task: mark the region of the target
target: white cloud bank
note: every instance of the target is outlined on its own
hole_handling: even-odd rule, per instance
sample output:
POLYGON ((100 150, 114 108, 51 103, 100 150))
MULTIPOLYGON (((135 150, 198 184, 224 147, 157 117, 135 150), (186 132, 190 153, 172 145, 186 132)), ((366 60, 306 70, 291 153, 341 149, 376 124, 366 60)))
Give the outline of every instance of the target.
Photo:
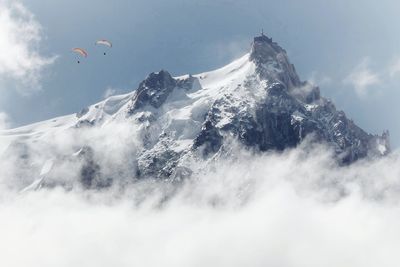
MULTIPOLYGON (((66 191, 60 188, 46 189, 20 194, 5 186, 11 182, 17 184, 27 176, 33 176, 42 169, 43 162, 56 152, 73 153, 73 147, 86 143, 93 147, 96 159, 110 176, 123 177, 131 167, 138 144, 134 142, 135 128, 129 125, 110 125, 101 131, 90 128, 79 130, 76 135, 52 137, 45 139, 53 144, 49 150, 37 140, 31 144, 36 153, 19 161, 10 153, 0 161, 0 243, 0 266, 97 266, 267 266, 294 267, 332 266, 373 267, 378 266, 399 267, 398 248, 400 244, 400 163, 400 155, 396 152, 383 159, 359 162, 349 167, 337 167, 326 149, 317 147, 313 150, 303 147, 278 154, 273 153, 257 155, 238 150, 240 157, 236 162, 219 162, 216 169, 210 168, 179 185, 157 181, 142 181, 127 186, 125 190, 83 191, 77 187, 66 191)), ((74 177, 74 172, 79 173, 80 165, 62 156, 62 161, 55 164, 52 171, 56 178, 67 181, 66 177, 74 177)), ((16 151, 26 151, 17 145, 16 151)))
POLYGON ((395 164, 391 160, 374 164, 372 168, 366 164, 341 170, 330 167, 328 162, 315 157, 304 159, 298 150, 283 156, 273 155, 246 160, 234 166, 224 165, 216 172, 211 171, 186 184, 167 201, 160 205, 160 199, 164 199, 163 183, 143 183, 122 196, 116 193, 66 192, 61 190, 41 191, 4 199, 0 204, 0 249, 3 255, 0 259, 1 266, 208 266, 294 266, 298 267, 323 266, 350 266, 354 267, 399 266, 398 249, 400 243, 400 215, 398 207, 385 198, 380 200, 368 197, 362 193, 362 183, 367 183, 374 193, 380 192, 379 183, 389 184, 387 180, 379 181, 385 174, 394 179, 400 168, 394 165, 393 174, 376 168, 395 164), (331 201, 338 193, 335 188, 341 182, 345 193, 339 201, 331 201), (138 195, 146 195, 144 202, 135 201, 138 195))
POLYGON ((27 94, 34 90, 40 89, 40 83, 44 67, 54 62, 55 57, 45 57, 40 54, 38 47, 42 38, 42 28, 32 13, 19 1, 15 0, 11 1, 5 0, 0 0, 0 80, 7 80, 11 79, 14 83, 18 84, 17 87, 21 93, 27 94))

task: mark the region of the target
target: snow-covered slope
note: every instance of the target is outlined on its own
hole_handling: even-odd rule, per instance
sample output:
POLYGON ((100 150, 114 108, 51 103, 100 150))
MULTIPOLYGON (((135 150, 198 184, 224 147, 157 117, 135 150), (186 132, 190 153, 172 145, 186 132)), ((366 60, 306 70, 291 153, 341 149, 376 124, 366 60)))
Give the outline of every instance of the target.
MULTIPOLYGON (((199 74, 174 77, 164 70, 150 74, 139 86, 136 90, 128 94, 110 97, 75 114, 57 118, 15 129, 0 131, 1 144, 7 144, 8 149, 3 149, 3 156, 17 147, 21 151, 21 157, 28 155, 29 144, 38 143, 45 145, 58 136, 77 136, 76 132, 88 131, 95 132, 108 131, 116 125, 129 125, 137 149, 129 160, 135 167, 132 177, 180 178, 189 175, 193 170, 191 163, 215 159, 229 151, 228 143, 235 139, 244 146, 257 151, 280 150, 296 146, 307 137, 312 136, 314 141, 326 143, 333 148, 340 163, 350 163, 363 157, 387 154, 390 150, 388 133, 378 136, 368 134, 358 127, 345 116, 344 112, 337 110, 331 101, 321 97, 318 87, 300 80, 284 49, 267 37, 263 35, 255 38, 250 53, 219 69, 199 74)), ((75 151, 68 151, 63 155, 53 154, 54 160, 66 157, 83 157, 86 163, 82 164, 82 182, 89 187, 94 185, 102 166, 96 159, 95 153, 89 144, 76 141, 75 151)), ((43 159, 44 166, 50 159, 43 159)), ((116 127, 115 131, 127 128, 116 127)))

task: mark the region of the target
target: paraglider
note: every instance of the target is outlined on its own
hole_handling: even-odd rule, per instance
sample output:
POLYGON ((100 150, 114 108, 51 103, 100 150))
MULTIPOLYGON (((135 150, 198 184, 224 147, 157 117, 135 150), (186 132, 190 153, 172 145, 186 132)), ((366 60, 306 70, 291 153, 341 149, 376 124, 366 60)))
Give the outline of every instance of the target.
MULTIPOLYGON (((105 39, 101 39, 101 40, 96 41, 95 46, 100 45, 105 46, 109 48, 112 48, 112 43, 109 41, 105 39)), ((88 57, 88 53, 85 49, 81 48, 77 47, 79 48, 73 48, 72 51, 78 54, 83 57, 88 57)), ((80 62, 78 59, 77 63, 79 64, 80 62)), ((106 55, 106 52, 102 53, 105 55, 106 55)))
MULTIPOLYGON (((87 51, 81 48, 73 48, 72 51, 76 53, 81 55, 82 56, 86 58, 88 55, 87 51)), ((79 64, 80 62, 78 59, 77 63, 79 64)))
MULTIPOLYGON (((97 45, 101 45, 106 46, 110 48, 112 48, 112 43, 110 41, 103 39, 96 41, 95 45, 96 44, 97 45)), ((102 53, 105 55, 106 55, 106 52, 102 53)))

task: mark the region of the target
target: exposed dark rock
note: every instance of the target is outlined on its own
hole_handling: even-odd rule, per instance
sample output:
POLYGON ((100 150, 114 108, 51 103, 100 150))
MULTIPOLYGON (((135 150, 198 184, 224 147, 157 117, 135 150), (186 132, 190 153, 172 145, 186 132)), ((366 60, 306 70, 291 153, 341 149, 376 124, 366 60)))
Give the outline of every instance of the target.
POLYGON ((94 152, 92 148, 88 146, 85 146, 80 149, 76 156, 81 160, 82 164, 80 171, 80 181, 83 187, 87 189, 91 189, 92 188, 97 189, 107 187, 111 185, 112 179, 105 178, 100 175, 101 167, 96 161, 94 156, 94 152))
POLYGON ((197 90, 201 89, 201 86, 198 80, 198 78, 194 77, 191 75, 189 75, 189 77, 185 79, 178 79, 177 82, 177 87, 181 88, 187 91, 192 90, 192 89, 197 90))
POLYGON ((132 101, 132 106, 130 112, 133 112, 138 109, 143 107, 148 104, 155 108, 159 108, 165 101, 170 94, 177 85, 177 83, 167 71, 161 70, 162 71, 152 73, 142 82, 140 84, 132 101))
POLYGON ((76 117, 79 118, 80 118, 89 112, 89 108, 88 107, 84 107, 86 108, 83 108, 80 112, 76 113, 76 117))
POLYGON ((294 65, 290 63, 286 54, 286 51, 277 44, 270 39, 264 35, 254 38, 253 44, 250 56, 250 60, 251 60, 255 63, 257 67, 257 71, 262 79, 275 79, 276 82, 280 82, 284 85, 289 89, 302 86, 300 80, 296 72, 294 65))

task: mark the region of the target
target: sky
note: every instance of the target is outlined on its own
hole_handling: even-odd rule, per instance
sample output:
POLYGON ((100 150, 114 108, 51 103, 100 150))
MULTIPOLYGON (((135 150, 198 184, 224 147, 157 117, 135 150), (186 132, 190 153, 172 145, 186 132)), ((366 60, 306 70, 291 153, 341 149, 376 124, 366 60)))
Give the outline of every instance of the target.
POLYGON ((14 127, 75 112, 102 99, 108 95, 133 91, 149 72, 166 69, 173 75, 202 72, 222 66, 249 51, 252 38, 262 30, 286 49, 301 78, 319 84, 323 95, 332 99, 338 108, 342 110, 360 126, 369 132, 379 134, 386 129, 390 129, 392 145, 397 148, 400 144, 400 125, 397 119, 400 109, 398 102, 400 98, 400 35, 398 31, 400 2, 386 0, 380 1, 364 0, 353 1, 287 0, 275 1, 263 0, 243 1, 221 0, 173 0, 167 1, 121 0, 117 1, 95 0, 40 0, 0 0, 0 124, 0 128, 14 127), (104 49, 94 46, 95 40, 105 38, 113 41, 113 48, 103 55, 104 49), (90 56, 77 65, 78 56, 71 52, 72 47, 82 47, 88 50, 90 56))

